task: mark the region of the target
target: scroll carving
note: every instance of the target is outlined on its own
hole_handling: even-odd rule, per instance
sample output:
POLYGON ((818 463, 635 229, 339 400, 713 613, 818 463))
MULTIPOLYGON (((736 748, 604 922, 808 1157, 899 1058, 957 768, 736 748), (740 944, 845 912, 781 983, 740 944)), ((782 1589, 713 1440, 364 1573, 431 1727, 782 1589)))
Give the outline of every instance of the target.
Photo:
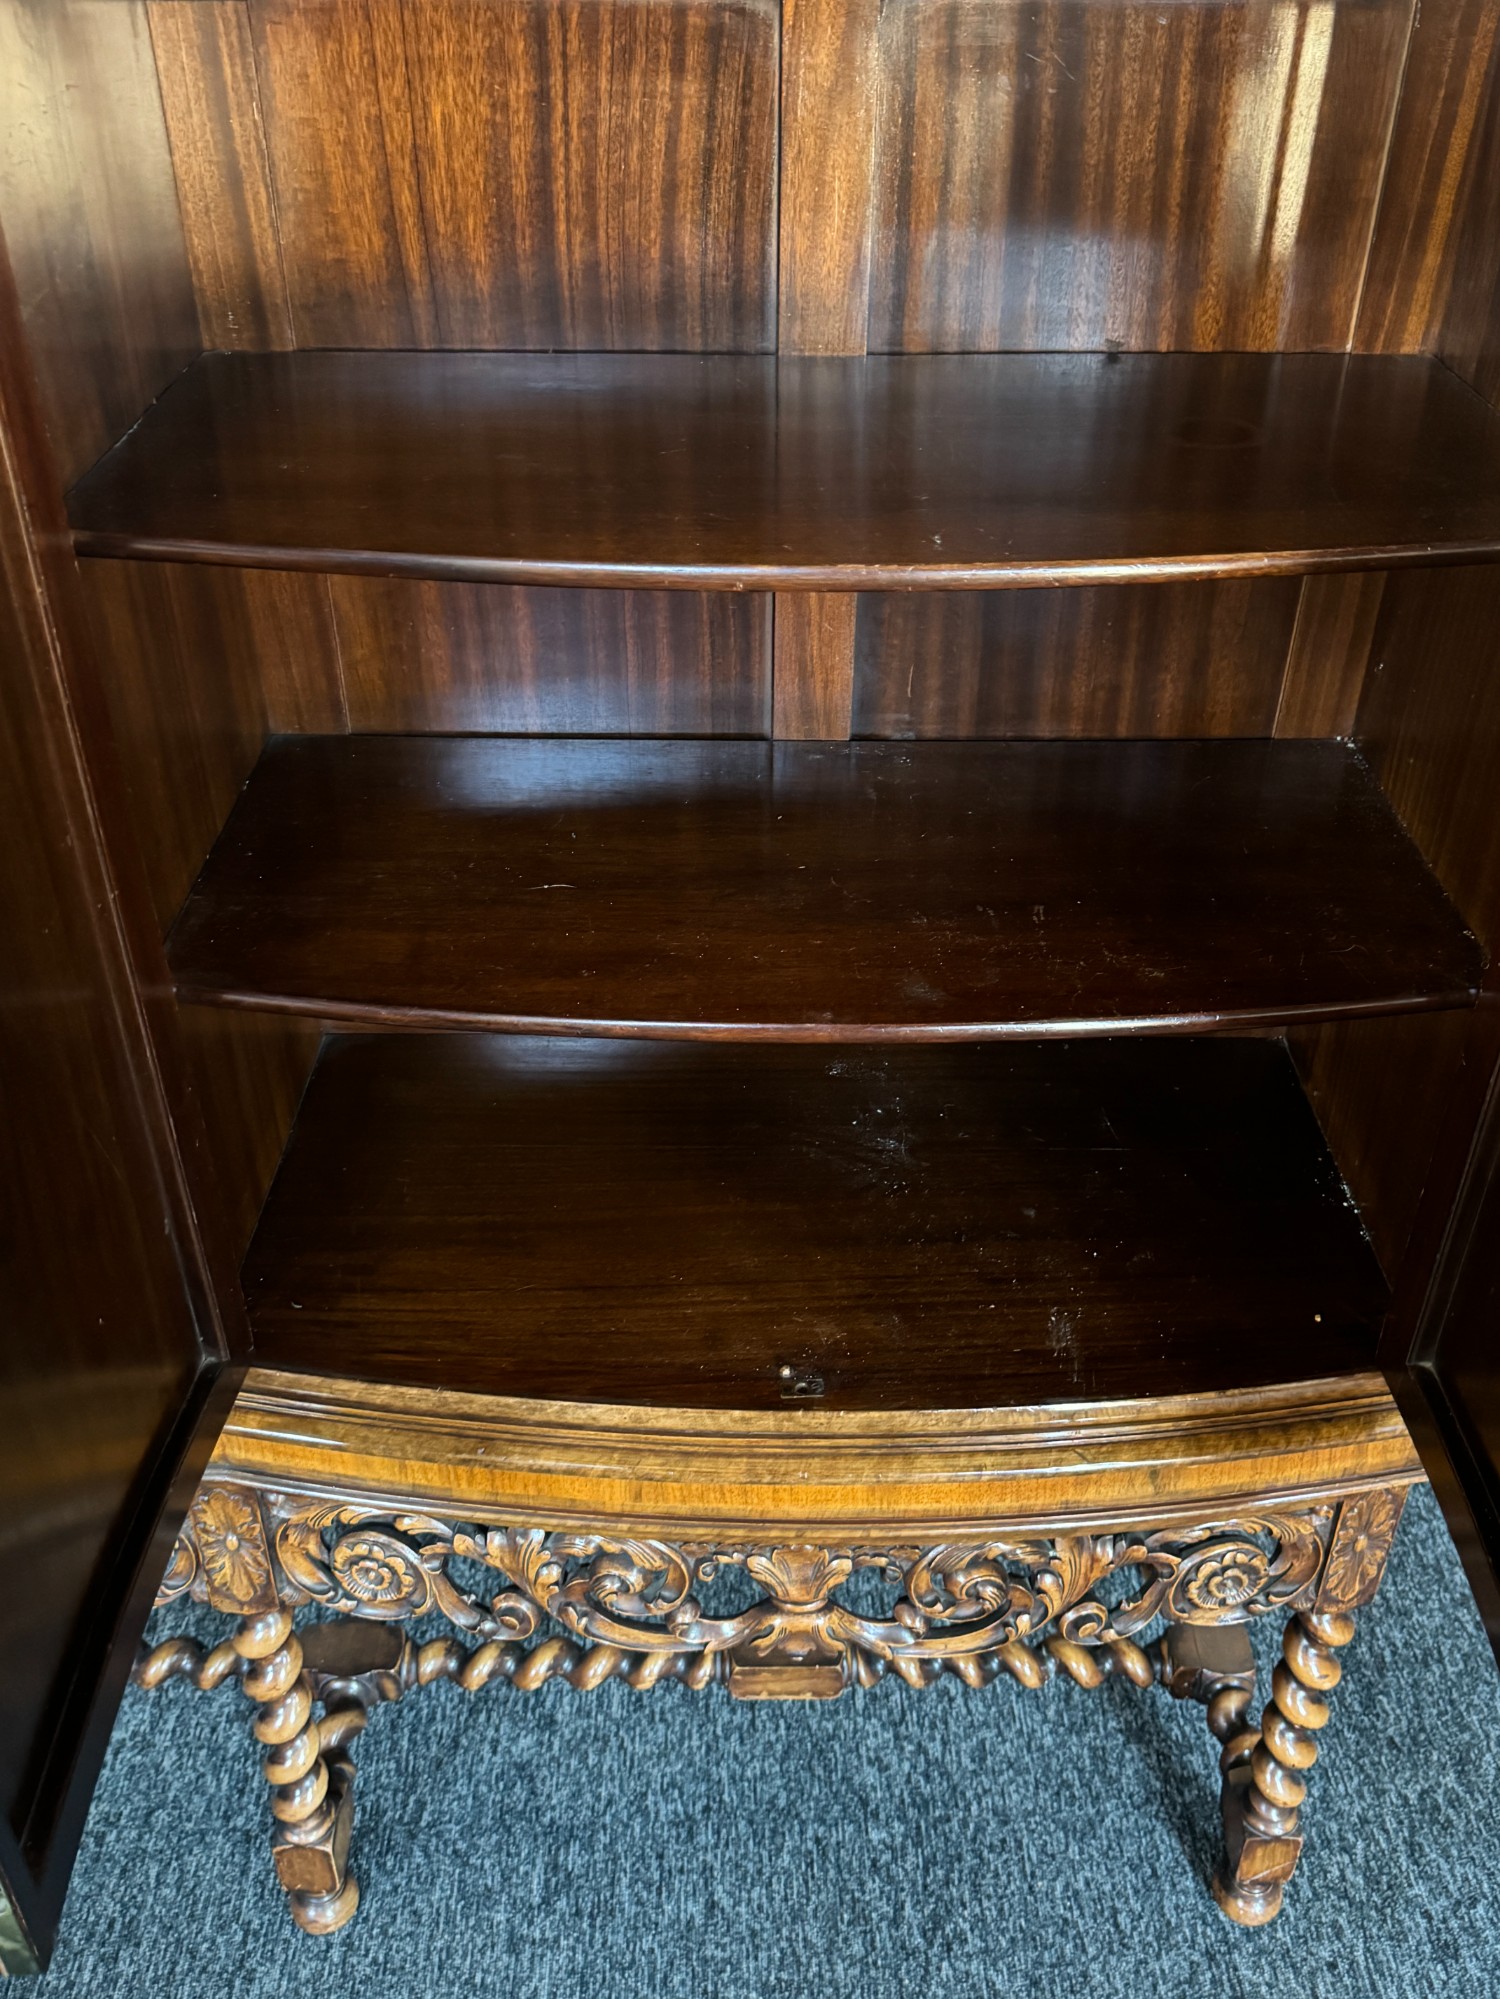
POLYGON ((262 1546, 248 1530, 263 1515, 277 1598, 284 1605, 313 1604, 331 1614, 401 1622, 436 1612, 482 1643, 546 1643, 548 1621, 570 1639, 636 1659, 727 1658, 743 1666, 818 1666, 836 1689, 894 1668, 910 1679, 1043 1636, 1076 1648, 1125 1643, 1159 1615, 1189 1625, 1238 1623, 1312 1604, 1328 1583, 1330 1549, 1342 1550, 1339 1588, 1356 1587, 1387 1520, 1371 1506, 1342 1538, 1334 1532, 1353 1507, 1382 1497, 1145 1532, 882 1546, 789 1543, 727 1547, 528 1528, 484 1527, 298 1495, 210 1485, 199 1496, 163 1584, 162 1602, 187 1591, 220 1603, 236 1589, 248 1604, 263 1584, 262 1546), (755 1593, 749 1606, 713 1615, 703 1600, 715 1580, 738 1572, 755 1593), (855 1579, 872 1570, 895 1597, 887 1610, 871 1610, 855 1579), (475 1586, 476 1571, 488 1571, 498 1587, 475 1586))

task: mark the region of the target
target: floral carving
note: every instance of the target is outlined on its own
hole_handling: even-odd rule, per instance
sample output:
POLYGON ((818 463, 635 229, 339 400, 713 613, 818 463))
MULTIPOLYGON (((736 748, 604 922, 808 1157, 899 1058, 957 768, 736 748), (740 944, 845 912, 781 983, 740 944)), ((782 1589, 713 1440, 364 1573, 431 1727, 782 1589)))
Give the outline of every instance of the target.
POLYGON ((1319 1608, 1356 1608, 1368 1602, 1378 1586, 1406 1497, 1404 1488, 1383 1488, 1354 1495, 1342 1503, 1319 1594, 1319 1608))
POLYGON ((1182 1586, 1191 1603, 1208 1612, 1231 1610, 1251 1602, 1265 1585, 1270 1563, 1263 1551, 1253 1545, 1233 1544, 1211 1553, 1195 1565, 1182 1586))
POLYGON ((346 1535, 339 1540, 329 1557, 329 1570, 350 1596, 367 1609, 382 1615, 407 1614, 410 1607, 425 1596, 427 1587, 418 1552, 394 1536, 377 1532, 346 1535))
POLYGON ((1066 1645, 1124 1645, 1159 1615, 1187 1624, 1235 1623, 1312 1604, 1328 1586, 1353 1587, 1382 1556, 1398 1507, 1392 1494, 1371 1494, 1334 1506, 1128 1534, 1081 1534, 881 1546, 792 1543, 724 1547, 511 1527, 480 1527, 302 1496, 208 1486, 196 1504, 183 1550, 175 1556, 162 1595, 224 1593, 228 1581, 250 1593, 268 1567, 256 1532, 262 1510, 271 1528, 282 1603, 315 1603, 331 1613, 396 1621, 438 1612, 482 1642, 557 1644, 542 1629, 548 1619, 573 1640, 675 1671, 689 1658, 737 1660, 756 1667, 813 1664, 836 1685, 895 1668, 908 1677, 986 1658, 1050 1631, 1066 1645), (702 1593, 716 1577, 736 1569, 760 1592, 749 1607, 711 1616, 702 1593), (896 1596, 888 1611, 876 1615, 845 1600, 845 1586, 868 1569, 879 1571, 896 1596), (456 1580, 466 1563, 491 1572, 493 1591, 456 1580))
MULTIPOLYGON (((252 1496, 233 1488, 209 1486, 195 1500, 192 1516, 198 1555, 207 1583, 218 1596, 248 1607, 259 1603, 272 1584, 271 1566, 264 1542, 258 1506, 252 1496)), ((175 1553, 169 1572, 178 1567, 175 1553)))

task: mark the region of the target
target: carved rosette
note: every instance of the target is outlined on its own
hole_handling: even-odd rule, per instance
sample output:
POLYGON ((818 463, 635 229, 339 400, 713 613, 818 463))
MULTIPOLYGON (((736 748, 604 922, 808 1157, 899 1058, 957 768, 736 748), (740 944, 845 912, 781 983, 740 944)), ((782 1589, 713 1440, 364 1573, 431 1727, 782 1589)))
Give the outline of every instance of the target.
POLYGON ((1322 1612, 1347 1611, 1367 1605, 1377 1592, 1406 1498, 1406 1488, 1380 1488, 1352 1496, 1341 1503, 1317 1598, 1317 1608, 1322 1612))
POLYGON ((1364 1493, 1341 1504, 1130 1534, 1084 1534, 895 1546, 788 1544, 723 1547, 526 1528, 480 1527, 308 1497, 209 1484, 196 1500, 158 1601, 190 1592, 214 1602, 312 1604, 332 1614, 402 1622, 435 1612, 483 1641, 527 1642, 550 1620, 571 1637, 637 1657, 732 1656, 736 1661, 823 1662, 851 1682, 869 1662, 951 1664, 1050 1632, 1069 1645, 1101 1646, 1128 1640, 1158 1616, 1199 1626, 1238 1623, 1371 1589, 1399 1513, 1400 1493, 1364 1493), (760 1592, 748 1608, 714 1617, 700 1599, 706 1585, 736 1569, 760 1592), (878 1570, 896 1597, 888 1613, 872 1614, 844 1600, 856 1571, 878 1570), (473 1569, 490 1571, 499 1587, 473 1586, 473 1569))

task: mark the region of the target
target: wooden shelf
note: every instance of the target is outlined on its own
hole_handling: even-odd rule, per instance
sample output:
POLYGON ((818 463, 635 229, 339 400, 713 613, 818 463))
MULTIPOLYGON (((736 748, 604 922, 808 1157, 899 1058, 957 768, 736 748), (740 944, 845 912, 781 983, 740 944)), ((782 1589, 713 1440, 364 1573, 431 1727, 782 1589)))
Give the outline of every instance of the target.
POLYGON ((1285 741, 775 744, 747 741, 367 737, 281 737, 267 747, 174 926, 167 948, 181 997, 364 1021, 591 1033, 851 1041, 1189 1030, 1469 1004, 1478 984, 1481 954, 1356 755, 1342 743, 1285 741))
POLYGON ((339 1037, 326 1044, 245 1265, 258 1365, 494 1394, 709 1407, 781 1407, 784 1366, 821 1376, 824 1407, 994 1407, 1084 1398, 1206 1392, 1366 1369, 1387 1293, 1282 1045, 1267 1040, 1137 1041, 909 1050, 742 1049, 460 1035, 339 1037))
POLYGON ((773 357, 306 352, 206 356, 192 366, 73 491, 70 510, 80 553, 510 582, 753 588, 995 587, 1195 575, 1254 575, 1483 557, 1500 554, 1500 419, 1452 373, 1428 358, 1319 355, 987 355, 778 360, 773 357))

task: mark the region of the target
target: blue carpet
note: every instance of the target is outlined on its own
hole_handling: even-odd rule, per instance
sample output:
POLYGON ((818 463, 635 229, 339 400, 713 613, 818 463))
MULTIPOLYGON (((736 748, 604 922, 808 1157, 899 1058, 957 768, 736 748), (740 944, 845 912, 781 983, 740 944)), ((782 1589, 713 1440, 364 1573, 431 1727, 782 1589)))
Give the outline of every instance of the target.
POLYGON ((1241 1932, 1220 1916, 1205 1890, 1217 1849, 1215 1757, 1200 1709, 1112 1682, 1091 1693, 1060 1682, 1034 1694, 1005 1681, 978 1694, 949 1679, 922 1693, 891 1683, 825 1706, 746 1705, 669 1685, 643 1696, 616 1682, 584 1697, 559 1684, 528 1696, 501 1684, 473 1697, 444 1684, 376 1714, 359 1748, 357 1860, 364 1900, 351 1928, 331 1940, 301 1936, 286 1918, 267 1855, 268 1814, 239 1689, 205 1695, 183 1684, 127 1697, 92 1814, 53 1968, 32 1989, 50 1999, 420 1999, 490 1993, 528 1999, 922 1999, 938 1994, 1071 1999, 1490 1999, 1500 1988, 1500 1681, 1435 1505, 1414 1494, 1382 1593, 1350 1651, 1305 1815, 1310 1841, 1283 1915, 1265 1931, 1241 1932))

